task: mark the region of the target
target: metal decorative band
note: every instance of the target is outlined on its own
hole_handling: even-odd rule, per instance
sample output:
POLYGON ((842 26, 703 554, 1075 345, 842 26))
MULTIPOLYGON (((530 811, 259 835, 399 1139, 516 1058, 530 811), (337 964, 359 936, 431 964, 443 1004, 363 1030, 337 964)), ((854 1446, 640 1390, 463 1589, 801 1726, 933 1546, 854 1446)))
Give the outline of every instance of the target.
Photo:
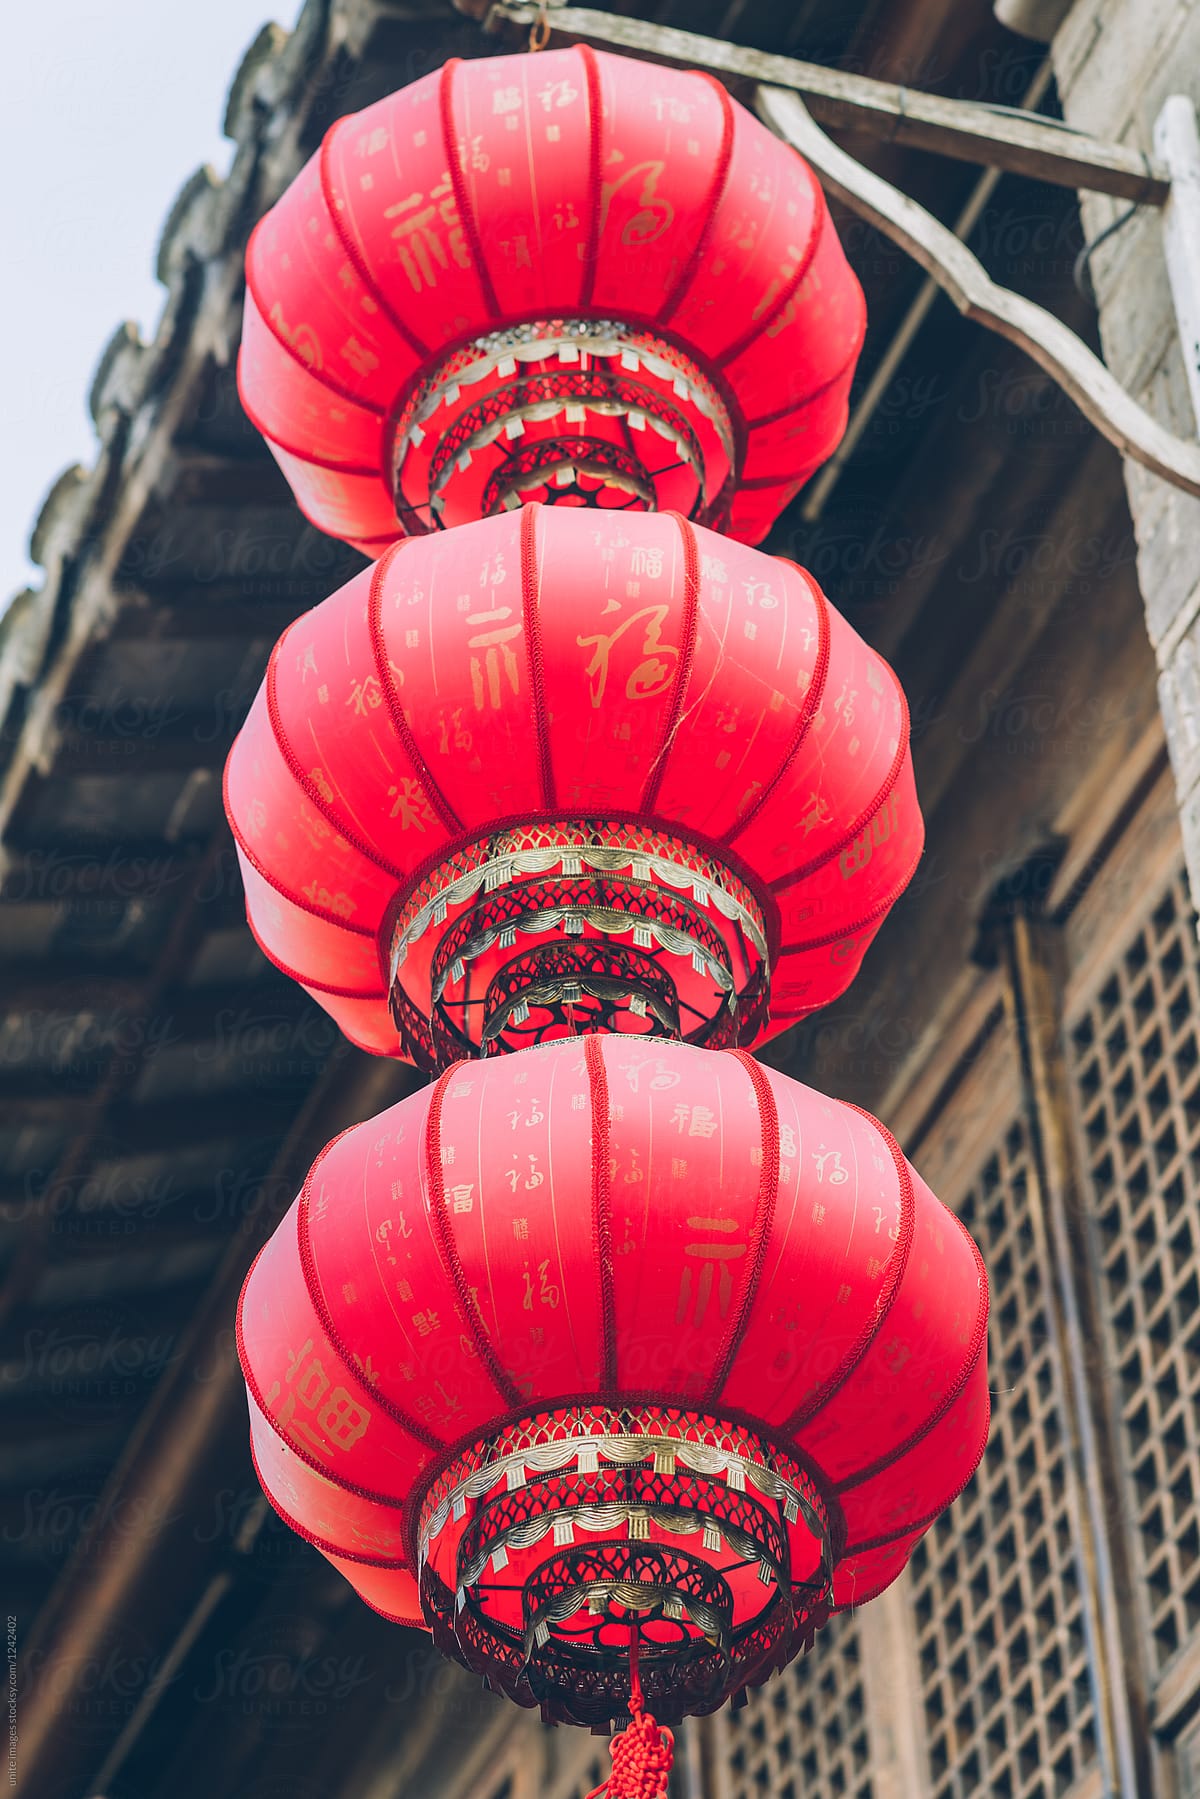
POLYGON ((751 1040, 767 996, 767 934, 763 908, 745 883, 715 857, 661 830, 600 819, 534 822, 474 841, 434 868, 405 900, 393 925, 389 969, 392 1013, 408 1052, 435 1066, 465 1055, 495 1054, 578 1031, 619 1029, 720 1047, 751 1040))
POLYGON ((418 1537, 418 1552, 421 1565, 428 1559, 428 1548, 452 1516, 459 1520, 465 1515, 468 1500, 481 1497, 502 1479, 508 1492, 526 1484, 532 1473, 559 1472, 569 1467, 588 1473, 596 1472, 603 1461, 611 1466, 631 1466, 651 1459, 656 1473, 669 1476, 681 1465, 697 1473, 722 1477, 734 1491, 754 1490, 780 1503, 787 1522, 794 1523, 803 1511, 810 1528, 824 1536, 830 1526, 827 1511, 813 1488, 786 1480, 764 1448, 762 1460, 699 1441, 647 1434, 597 1435, 586 1432, 483 1462, 462 1477, 428 1517, 423 1510, 418 1537))
MULTIPOLYGON (((596 1004, 589 1008, 598 1019, 627 1012, 630 1020, 653 1021, 650 1033, 678 1040, 682 1034, 677 987, 654 957, 623 945, 602 945, 591 939, 572 943, 557 938, 539 945, 506 963, 489 984, 483 1005, 482 1042, 486 1052, 536 1015, 574 1015, 591 1000, 596 1004)), ((708 1047, 726 1047, 736 1025, 736 996, 729 994, 727 1011, 716 1020, 705 1041, 708 1047)))
POLYGON ((540 874, 582 875, 585 870, 605 874, 629 873, 638 882, 653 882, 692 895, 693 899, 739 926, 762 959, 767 957, 766 929, 762 911, 749 888, 725 866, 682 839, 641 826, 603 821, 532 824, 475 841, 433 870, 412 893, 394 923, 390 972, 393 982, 411 947, 429 928, 443 925, 451 908, 512 883, 519 877, 540 874))
POLYGON ((420 531, 459 521, 449 490, 467 479, 475 496, 472 517, 514 507, 533 498, 587 505, 660 507, 662 480, 684 471, 691 515, 706 517, 722 493, 736 461, 736 436, 728 408, 713 382, 682 351, 646 331, 614 319, 559 318, 526 322, 482 335, 443 359, 409 397, 396 420, 391 465, 398 514, 420 531))
POLYGON ((799 1460, 762 1441, 745 1428, 694 1411, 659 1405, 613 1409, 598 1403, 541 1414, 481 1438, 436 1475, 417 1514, 414 1545, 421 1595, 441 1646, 523 1703, 541 1703, 545 1715, 600 1725, 618 1709, 631 1629, 638 1631, 646 1691, 675 1715, 710 1709, 732 1685, 758 1682, 808 1641, 826 1614, 843 1527, 840 1514, 799 1460))
POLYGON ((441 999, 448 980, 461 980, 467 962, 476 960, 494 947, 514 948, 518 934, 545 937, 552 934, 581 937, 588 929, 606 937, 633 933, 635 946, 649 950, 655 945, 673 955, 690 957, 695 971, 710 977, 736 1010, 735 984, 720 943, 700 913, 690 918, 683 904, 666 905, 658 895, 646 896, 647 902, 632 918, 619 902, 622 896, 608 891, 588 892, 588 884, 560 883, 560 891, 539 905, 537 895, 513 901, 506 909, 507 916, 475 932, 469 925, 438 948, 432 990, 435 1002, 441 999))

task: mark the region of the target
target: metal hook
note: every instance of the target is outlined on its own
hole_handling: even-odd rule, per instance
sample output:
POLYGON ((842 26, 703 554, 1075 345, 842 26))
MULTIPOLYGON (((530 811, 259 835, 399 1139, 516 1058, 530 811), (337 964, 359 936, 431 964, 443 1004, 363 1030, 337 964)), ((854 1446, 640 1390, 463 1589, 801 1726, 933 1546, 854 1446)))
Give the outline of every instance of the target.
POLYGON ((530 29, 528 48, 530 53, 537 53, 544 48, 550 38, 550 26, 548 14, 548 0, 539 0, 538 14, 530 29))

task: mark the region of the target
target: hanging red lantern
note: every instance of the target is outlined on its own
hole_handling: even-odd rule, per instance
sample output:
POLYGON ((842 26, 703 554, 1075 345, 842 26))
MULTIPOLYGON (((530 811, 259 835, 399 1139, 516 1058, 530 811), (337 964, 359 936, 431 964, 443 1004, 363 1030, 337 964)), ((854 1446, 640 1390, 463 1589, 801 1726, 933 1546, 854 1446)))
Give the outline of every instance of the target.
POLYGON ((434 1085, 333 1141, 247 1277, 238 1321, 259 1478, 281 1515, 343 1570, 369 1604, 396 1620, 427 1623, 440 1646, 518 1701, 570 1722, 605 1724, 629 1704, 628 1646, 634 1633, 646 1703, 668 1719, 709 1710, 804 1649, 831 1610, 868 1601, 900 1573, 917 1539, 972 1475, 987 1439, 986 1277, 970 1235, 936 1200, 877 1121, 735 1053, 599 1035, 448 1070, 434 1085))
POLYGON ((266 954, 307 988, 361 1047, 433 1067, 590 1028, 685 1038, 711 1047, 758 1042, 842 994, 920 855, 922 840, 903 695, 888 667, 846 624, 803 571, 671 517, 530 509, 404 544, 287 630, 228 762, 225 803, 239 846, 251 925, 266 954))
POLYGON ((575 47, 531 58, 504 56, 450 64, 331 128, 321 148, 255 231, 249 250, 239 391, 313 524, 375 555, 398 535, 428 532, 536 499, 576 506, 673 510, 755 543, 840 438, 864 323, 863 300, 812 172, 709 77, 575 47))

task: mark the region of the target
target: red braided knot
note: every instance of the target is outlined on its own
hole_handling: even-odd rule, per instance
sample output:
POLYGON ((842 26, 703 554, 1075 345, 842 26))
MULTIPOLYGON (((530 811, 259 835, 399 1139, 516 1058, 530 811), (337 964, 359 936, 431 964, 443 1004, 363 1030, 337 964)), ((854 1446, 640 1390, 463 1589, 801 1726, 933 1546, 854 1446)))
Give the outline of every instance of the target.
POLYGON ((613 1766, 611 1775, 589 1794, 585 1799, 667 1799, 669 1775, 673 1764, 674 1734, 669 1728, 660 1726, 645 1709, 638 1668, 638 1636, 636 1626, 631 1629, 630 1650, 630 1725, 611 1739, 610 1750, 613 1766))
POLYGON ((634 1716, 628 1728, 611 1739, 612 1773, 596 1792, 608 1799, 667 1799, 668 1777, 673 1764, 673 1732, 668 1728, 659 1726, 651 1715, 640 1710, 634 1716))

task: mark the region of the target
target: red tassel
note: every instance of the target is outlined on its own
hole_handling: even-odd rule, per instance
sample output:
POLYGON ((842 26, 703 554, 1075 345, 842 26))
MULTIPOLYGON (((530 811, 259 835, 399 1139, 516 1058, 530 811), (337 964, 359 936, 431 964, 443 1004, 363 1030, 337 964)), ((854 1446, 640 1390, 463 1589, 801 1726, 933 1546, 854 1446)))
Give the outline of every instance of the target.
POLYGON ((674 1735, 669 1728, 659 1726, 654 1718, 645 1710, 637 1666, 637 1636, 635 1624, 630 1646, 631 1691, 630 1696, 631 1723, 628 1728, 611 1739, 610 1750, 613 1766, 610 1776, 589 1794, 585 1799, 667 1799, 669 1775, 673 1764, 674 1735))

